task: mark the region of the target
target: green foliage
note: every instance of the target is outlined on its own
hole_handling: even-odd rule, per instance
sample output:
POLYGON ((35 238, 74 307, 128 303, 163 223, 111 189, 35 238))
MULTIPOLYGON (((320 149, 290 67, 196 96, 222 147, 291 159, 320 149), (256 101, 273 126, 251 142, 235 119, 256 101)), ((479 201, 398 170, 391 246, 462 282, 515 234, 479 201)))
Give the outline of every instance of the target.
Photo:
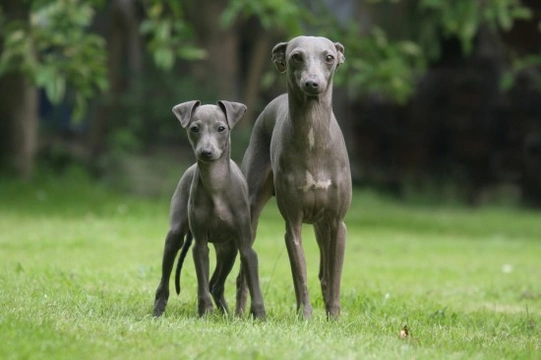
POLYGON ((337 83, 345 83, 353 96, 374 94, 378 94, 383 97, 401 103, 406 102, 414 91, 416 86, 416 79, 425 69, 425 60, 422 55, 422 51, 414 41, 392 41, 387 38, 385 31, 378 27, 374 27, 369 34, 360 38, 358 36, 358 30, 353 29, 345 31, 338 38, 343 39, 346 49, 346 61, 343 65, 344 69, 340 69, 337 73, 337 83))
MULTIPOLYGON (((233 0, 223 14, 222 19, 224 26, 230 26, 237 17, 245 17, 254 16, 258 18, 265 29, 274 28, 286 33, 286 37, 290 38, 302 34, 308 28, 335 41, 339 40, 345 47, 346 62, 341 67, 337 74, 335 80, 338 85, 346 85, 353 96, 372 94, 376 93, 401 103, 406 101, 415 89, 415 76, 424 70, 423 54, 417 44, 412 41, 392 41, 388 39, 384 30, 376 26, 366 35, 361 35, 360 27, 354 16, 345 23, 334 17, 328 8, 323 4, 317 3, 310 9, 301 3, 268 0, 264 1, 233 0)), ((273 77, 265 76, 265 81, 272 81, 273 77)))
POLYGON ((173 67, 176 58, 180 58, 188 60, 198 60, 206 57, 206 51, 197 47, 189 41, 194 37, 192 29, 185 21, 180 3, 172 0, 162 1, 153 0, 145 3, 147 18, 141 23, 140 28, 142 34, 148 36, 148 49, 151 54, 156 65, 160 68, 165 70, 169 70, 173 67))
MULTIPOLYGON (((202 319, 197 317, 195 272, 189 256, 182 274, 182 291, 179 297, 172 292, 164 318, 151 319, 154 292, 159 280, 163 241, 168 225, 168 199, 148 200, 115 194, 78 173, 72 173, 66 178, 41 178, 33 185, 0 180, 0 281, 2 288, 0 295, 0 357, 4 359, 37 358, 72 359, 224 358, 291 359, 496 359, 538 359, 541 348, 541 295, 539 257, 541 251, 539 214, 502 209, 423 208, 400 205, 361 191, 354 192, 353 206, 348 215, 348 241, 342 281, 342 315, 339 321, 326 321, 318 279, 319 251, 311 229, 305 228, 303 241, 308 269, 308 285, 314 309, 314 319, 305 322, 295 316, 294 293, 283 237, 283 222, 272 200, 260 220, 255 248, 259 256, 261 284, 269 316, 265 323, 215 314, 202 319), (399 339, 399 332, 406 323, 411 332, 407 339, 399 339)), ((226 299, 233 305, 237 263, 226 284, 226 299)), ((167 185, 172 193, 176 183, 172 182, 167 185)))
MULTIPOLYGON (((495 31, 508 31, 517 20, 531 19, 532 11, 518 0, 473 1, 469 0, 420 0, 408 3, 410 33, 401 38, 391 37, 384 26, 362 30, 354 13, 347 20, 337 19, 324 2, 310 2, 309 8, 305 3, 282 0, 231 0, 223 13, 221 20, 224 27, 231 26, 240 19, 257 17, 266 31, 277 31, 281 37, 290 38, 305 32, 317 33, 342 42, 346 49, 346 61, 338 73, 337 84, 346 84, 353 95, 374 94, 402 103, 408 99, 415 87, 416 79, 426 70, 426 64, 439 58, 441 36, 458 38, 465 54, 471 54, 475 37, 482 27, 495 31)), ((32 0, 29 21, 8 19, 0 7, 0 39, 3 43, 3 50, 0 56, 0 75, 16 70, 21 71, 37 86, 43 87, 52 103, 58 103, 67 97, 75 103, 74 118, 80 119, 85 112, 88 101, 108 87, 106 62, 107 54, 104 39, 88 30, 96 9, 105 4, 106 0, 32 0)), ((176 0, 144 0, 143 4, 146 15, 139 28, 147 41, 147 48, 157 66, 165 70, 171 70, 177 59, 196 60, 206 57, 205 50, 195 46, 193 30, 185 18, 183 3, 176 0)), ((516 57, 502 81, 502 89, 512 86, 514 77, 523 69, 539 64, 538 55, 525 58, 516 57)), ((400 0, 366 0, 374 5, 404 6, 400 0)))
MULTIPOLYGON (((473 49, 474 38, 483 27, 491 31, 507 31, 511 30, 516 21, 531 19, 533 15, 531 9, 521 4, 520 0, 471 1, 467 0, 456 1, 450 0, 420 0, 417 6, 416 12, 419 16, 419 23, 418 42, 426 54, 428 60, 436 60, 440 55, 440 41, 438 37, 442 34, 446 37, 455 37, 460 40, 463 53, 469 55, 473 49)), ((541 65, 541 54, 535 54, 522 57, 512 54, 509 66, 504 72, 500 82, 500 88, 504 91, 511 89, 518 74, 526 69, 541 65)), ((537 89, 541 92, 541 79, 536 72, 532 72, 534 82, 537 89)))
MULTIPOLYGON (((412 94, 416 86, 416 80, 425 70, 428 62, 439 59, 441 36, 459 38, 463 51, 467 56, 472 51, 475 37, 483 26, 493 31, 506 31, 512 28, 515 21, 532 18, 531 10, 516 0, 473 1, 469 0, 421 0, 407 3, 409 22, 411 37, 391 38, 384 27, 373 26, 369 31, 362 31, 357 18, 353 13, 347 21, 336 18, 324 2, 311 3, 310 8, 302 3, 268 0, 262 1, 232 0, 222 17, 223 26, 230 26, 240 17, 257 16, 265 29, 277 29, 291 38, 308 30, 342 42, 346 50, 346 61, 338 73, 335 81, 339 84, 346 84, 353 96, 374 94, 403 104, 412 94)), ((402 6, 399 0, 366 0, 374 6, 373 10, 377 13, 377 6, 389 4, 402 6)), ((518 69, 523 62, 517 61, 513 69, 518 69)), ((517 71, 510 71, 509 76, 514 75, 517 71)))
MULTIPOLYGON (((0 39, 3 43, 3 50, 0 56, 0 76, 12 71, 19 71, 29 78, 33 84, 44 89, 50 101, 56 105, 66 98, 74 104, 73 120, 79 120, 84 116, 89 100, 108 89, 107 66, 107 51, 105 41, 102 37, 89 31, 96 9, 105 4, 106 0, 32 0, 30 6, 29 20, 22 19, 16 20, 6 18, 0 4, 0 39)), ((194 37, 191 29, 184 20, 179 1, 169 0, 157 1, 146 1, 147 18, 141 23, 141 33, 148 37, 148 49, 158 67, 167 70, 171 69, 176 58, 191 60, 204 58, 205 52, 188 41, 194 37)))
MULTIPOLYGON (((514 56, 511 61, 511 66, 503 74, 500 83, 500 88, 502 91, 506 91, 510 90, 515 84, 515 80, 519 74, 530 69, 541 68, 541 54, 535 54, 522 57, 514 56)), ((541 76, 538 71, 528 71, 528 74, 533 81, 533 85, 537 92, 541 93, 541 76)))
POLYGON ((423 31, 421 41, 426 49, 434 49, 428 54, 435 59, 439 56, 439 50, 437 37, 442 30, 444 37, 457 37, 460 41, 464 54, 470 54, 473 48, 473 40, 481 27, 486 26, 493 31, 501 30, 506 31, 510 30, 516 20, 530 19, 532 15, 531 9, 522 5, 519 0, 493 0, 489 1, 453 0, 419 0, 418 4, 417 13, 422 22, 423 31))
POLYGON ((305 9, 303 4, 286 0, 263 0, 259 1, 251 0, 232 0, 222 15, 222 25, 228 27, 232 25, 237 18, 246 18, 254 16, 260 20, 263 27, 268 30, 273 29, 281 32, 285 32, 291 36, 300 35, 303 29, 301 25, 311 20, 311 14, 305 9))
POLYGON ((106 56, 105 42, 101 37, 87 32, 94 15, 94 10, 90 2, 75 0, 60 0, 56 1, 36 1, 31 9, 30 21, 3 19, 5 26, 1 35, 5 47, 0 57, 0 75, 13 71, 22 71, 36 86, 44 88, 49 99, 56 104, 63 100, 70 89, 74 89, 73 100, 75 104, 73 118, 77 120, 81 119, 86 110, 87 102, 99 92, 106 90, 108 86, 107 79, 106 56))
MULTIPOLYGON (((440 44, 442 34, 445 38, 456 37, 460 41, 463 52, 468 56, 472 51, 475 37, 481 28, 485 27, 492 31, 506 31, 511 29, 515 21, 530 19, 532 14, 530 9, 522 5, 519 0, 476 1, 466 0, 420 0, 409 4, 412 8, 409 24, 415 30, 409 39, 389 39, 384 28, 375 27, 366 35, 359 37, 361 31, 352 26, 340 35, 349 55, 345 66, 348 70, 344 77, 355 94, 379 94, 401 103, 406 102, 416 87, 416 79, 425 71, 427 63, 438 59, 441 54, 440 44)), ((531 64, 538 58, 536 57, 525 59, 516 59, 504 82, 509 87, 517 73, 526 63, 531 64)), ((383 0, 372 0, 374 4, 383 3, 383 0)), ((399 1, 390 1, 391 4, 399 1)))

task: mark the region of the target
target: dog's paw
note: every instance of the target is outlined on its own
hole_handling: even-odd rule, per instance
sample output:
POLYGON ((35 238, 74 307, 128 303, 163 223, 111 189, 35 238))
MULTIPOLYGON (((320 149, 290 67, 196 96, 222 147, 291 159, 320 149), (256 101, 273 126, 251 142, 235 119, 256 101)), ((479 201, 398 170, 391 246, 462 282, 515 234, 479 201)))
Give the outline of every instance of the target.
POLYGON ((155 317, 156 318, 161 316, 165 311, 166 306, 167 304, 167 300, 161 299, 157 299, 154 304, 153 317, 155 317))

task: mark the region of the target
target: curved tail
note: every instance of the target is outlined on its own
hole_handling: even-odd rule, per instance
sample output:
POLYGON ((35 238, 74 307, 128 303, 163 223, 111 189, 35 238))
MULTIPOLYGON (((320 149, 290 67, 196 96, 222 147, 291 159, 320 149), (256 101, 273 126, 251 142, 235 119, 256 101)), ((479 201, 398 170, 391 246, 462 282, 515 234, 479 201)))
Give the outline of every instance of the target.
POLYGON ((175 287, 177 295, 180 293, 180 275, 183 264, 188 251, 192 243, 193 237, 191 232, 190 230, 187 234, 186 239, 181 249, 179 257, 177 264, 175 276, 175 287))

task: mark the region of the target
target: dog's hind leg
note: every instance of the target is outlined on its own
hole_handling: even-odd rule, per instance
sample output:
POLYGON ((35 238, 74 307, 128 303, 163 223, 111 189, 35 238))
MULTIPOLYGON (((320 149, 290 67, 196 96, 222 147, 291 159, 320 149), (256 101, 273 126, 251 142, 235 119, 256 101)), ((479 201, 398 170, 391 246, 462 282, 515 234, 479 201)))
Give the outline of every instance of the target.
MULTIPOLYGON (((241 168, 247 182, 250 208, 252 235, 252 244, 255 240, 259 219, 264 207, 273 194, 273 179, 270 158, 270 138, 265 129, 263 117, 259 117, 252 134, 249 146, 243 159, 241 168)), ((248 292, 248 288, 243 267, 241 265, 237 280, 236 309, 236 316, 240 316, 245 312, 248 292)))
POLYGON ((226 279, 233 267, 237 254, 237 249, 234 242, 230 242, 223 244, 215 244, 216 256, 216 267, 209 284, 209 289, 216 305, 219 309, 225 313, 229 314, 229 309, 224 296, 225 284, 226 279))
POLYGON ((273 179, 270 155, 270 135, 266 129, 265 118, 265 114, 261 114, 257 120, 253 130, 249 145, 245 153, 241 166, 242 172, 246 179, 249 197, 252 232, 252 242, 255 236, 260 215, 265 205, 273 194, 273 179))
POLYGON ((166 237, 162 262, 162 274, 160 282, 155 294, 155 298, 153 314, 154 317, 158 317, 162 315, 165 310, 169 296, 169 281, 175 259, 177 254, 183 243, 185 233, 179 228, 170 229, 166 237))
POLYGON ((169 281, 176 255, 183 244, 185 235, 189 232, 187 206, 190 186, 194 175, 195 167, 191 166, 180 179, 174 194, 171 200, 170 211, 170 228, 165 240, 162 263, 162 277, 156 292, 154 305, 153 316, 158 317, 162 315, 165 310, 169 296, 169 281))
POLYGON ((266 316, 261 289, 259 281, 258 267, 258 258, 256 253, 250 244, 245 244, 239 247, 239 250, 242 262, 241 267, 244 274, 245 280, 248 284, 248 287, 250 291, 251 301, 251 305, 250 309, 253 316, 258 319, 264 320, 266 316))
POLYGON ((175 287, 177 295, 180 294, 180 277, 183 264, 188 251, 192 243, 193 239, 191 232, 188 232, 186 239, 181 249, 179 257, 177 264, 175 275, 175 287))

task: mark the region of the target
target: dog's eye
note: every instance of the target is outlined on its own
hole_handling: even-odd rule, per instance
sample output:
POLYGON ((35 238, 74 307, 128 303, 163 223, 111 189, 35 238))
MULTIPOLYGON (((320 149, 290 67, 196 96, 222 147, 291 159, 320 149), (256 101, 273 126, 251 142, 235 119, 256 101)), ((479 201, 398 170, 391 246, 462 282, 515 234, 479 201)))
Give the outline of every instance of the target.
POLYGON ((335 58, 333 57, 335 56, 330 55, 326 55, 325 59, 326 63, 331 64, 333 63, 335 58))
POLYGON ((199 133, 200 130, 199 127, 194 125, 194 127, 193 125, 190 129, 190 131, 193 133, 199 133))
POLYGON ((217 129, 218 133, 219 131, 220 133, 225 131, 227 129, 223 126, 219 126, 217 129))
POLYGON ((298 63, 302 62, 302 57, 299 53, 295 53, 291 55, 291 59, 295 62, 298 63))

